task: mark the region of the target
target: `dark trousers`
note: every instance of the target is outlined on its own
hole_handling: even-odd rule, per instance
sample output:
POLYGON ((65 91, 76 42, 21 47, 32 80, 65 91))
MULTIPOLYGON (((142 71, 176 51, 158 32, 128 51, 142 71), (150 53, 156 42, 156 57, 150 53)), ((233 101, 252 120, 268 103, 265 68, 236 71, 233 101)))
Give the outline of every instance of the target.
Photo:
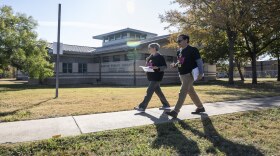
POLYGON ((150 83, 148 87, 146 92, 146 96, 145 96, 143 101, 140 103, 139 107, 144 108, 142 109, 146 109, 148 105, 148 104, 150 101, 154 92, 156 93, 160 100, 163 105, 164 106, 168 107, 170 106, 163 93, 161 90, 160 85, 160 81, 150 81, 150 83))

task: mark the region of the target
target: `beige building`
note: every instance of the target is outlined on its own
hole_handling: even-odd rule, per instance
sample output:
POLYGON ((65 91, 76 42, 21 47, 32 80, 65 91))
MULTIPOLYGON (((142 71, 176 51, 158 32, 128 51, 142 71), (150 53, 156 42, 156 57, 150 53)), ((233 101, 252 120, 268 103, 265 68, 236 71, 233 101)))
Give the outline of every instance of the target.
MULTIPOLYGON (((168 44, 168 39, 169 35, 159 36, 156 34, 138 30, 129 28, 124 29, 95 36, 93 36, 93 39, 103 40, 102 47, 91 47, 71 45, 63 45, 63 55, 60 56, 59 72, 60 84, 78 84, 82 83, 97 84, 122 85, 139 86, 149 84, 144 71, 139 66, 145 65, 145 58, 149 56, 147 47, 149 43, 156 42, 161 45, 160 52, 165 57, 167 64, 169 64, 176 60, 176 49, 165 48, 164 45, 168 44)), ((165 72, 162 84, 169 84, 180 83, 179 81, 177 69, 168 68, 165 72)), ((205 79, 207 80, 216 78, 216 66, 205 63, 204 69, 205 71, 205 79)), ((55 84, 55 75, 54 77, 46 79, 45 83, 50 84, 55 84)), ((55 55, 52 54, 52 45, 50 45, 49 50, 51 56, 55 61, 55 55)))

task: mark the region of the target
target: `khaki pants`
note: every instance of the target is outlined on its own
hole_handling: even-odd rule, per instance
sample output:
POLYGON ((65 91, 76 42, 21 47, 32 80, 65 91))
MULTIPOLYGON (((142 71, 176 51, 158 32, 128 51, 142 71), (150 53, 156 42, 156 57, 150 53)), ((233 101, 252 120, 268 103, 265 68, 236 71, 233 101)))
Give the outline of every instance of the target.
POLYGON ((180 91, 179 93, 179 97, 174 110, 178 113, 179 113, 182 106, 184 102, 187 95, 188 93, 193 102, 197 107, 203 107, 202 103, 199 98, 194 89, 193 84, 194 80, 191 74, 190 73, 188 74, 180 75, 181 85, 180 91))

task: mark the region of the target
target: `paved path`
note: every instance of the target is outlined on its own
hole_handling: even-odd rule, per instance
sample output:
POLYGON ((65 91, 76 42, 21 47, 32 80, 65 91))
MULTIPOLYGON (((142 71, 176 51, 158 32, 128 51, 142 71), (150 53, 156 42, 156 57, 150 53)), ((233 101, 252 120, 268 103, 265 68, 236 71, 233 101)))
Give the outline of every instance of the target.
MULTIPOLYGON (((35 120, 12 122, 8 122, 0 123, 0 143, 12 143, 19 142, 32 141, 46 139, 51 138, 56 135, 67 136, 73 136, 81 134, 86 133, 109 130, 123 128, 145 125, 161 123, 166 122, 170 122, 171 118, 164 114, 163 111, 156 108, 148 109, 147 108, 146 113, 139 113, 135 110, 118 112, 107 113, 87 115, 52 118, 35 120)), ((230 113, 253 110, 261 109, 271 107, 280 107, 280 96, 277 97, 261 98, 250 99, 248 100, 228 101, 224 102, 208 103, 205 104, 206 113, 210 116, 230 113)), ((178 116, 179 119, 186 119, 199 118, 199 115, 192 115, 191 112, 195 109, 195 105, 186 105, 182 107, 181 111, 178 116)))

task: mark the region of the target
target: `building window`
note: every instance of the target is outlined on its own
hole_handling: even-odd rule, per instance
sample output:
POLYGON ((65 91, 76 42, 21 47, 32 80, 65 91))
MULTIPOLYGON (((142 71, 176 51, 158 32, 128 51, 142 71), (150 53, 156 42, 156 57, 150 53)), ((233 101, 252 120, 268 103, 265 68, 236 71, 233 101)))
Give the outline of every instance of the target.
POLYGON ((130 32, 130 38, 135 38, 135 36, 136 34, 132 32, 130 32))
POLYGON ((127 33, 122 33, 122 38, 127 38, 127 33))
POLYGON ((116 40, 122 39, 121 38, 121 34, 116 34, 115 36, 116 40))
POLYGON ((109 56, 105 56, 103 57, 102 58, 102 62, 109 62, 109 56))
POLYGON ((141 35, 140 38, 141 40, 146 39, 146 36, 145 35, 141 35))
POLYGON ((72 63, 63 63, 63 73, 72 73, 72 63))
POLYGON ((124 55, 124 60, 127 61, 129 60, 129 58, 127 54, 124 55))
POLYGON ((116 62, 116 61, 120 61, 120 55, 114 55, 113 57, 113 61, 116 62))
POLYGON ((94 57, 93 60, 94 63, 99 63, 100 62, 100 58, 98 57, 94 57))
POLYGON ((115 40, 114 36, 109 36, 109 41, 115 40))
POLYGON ((79 63, 78 66, 78 72, 81 73, 87 73, 87 64, 85 64, 79 63))

